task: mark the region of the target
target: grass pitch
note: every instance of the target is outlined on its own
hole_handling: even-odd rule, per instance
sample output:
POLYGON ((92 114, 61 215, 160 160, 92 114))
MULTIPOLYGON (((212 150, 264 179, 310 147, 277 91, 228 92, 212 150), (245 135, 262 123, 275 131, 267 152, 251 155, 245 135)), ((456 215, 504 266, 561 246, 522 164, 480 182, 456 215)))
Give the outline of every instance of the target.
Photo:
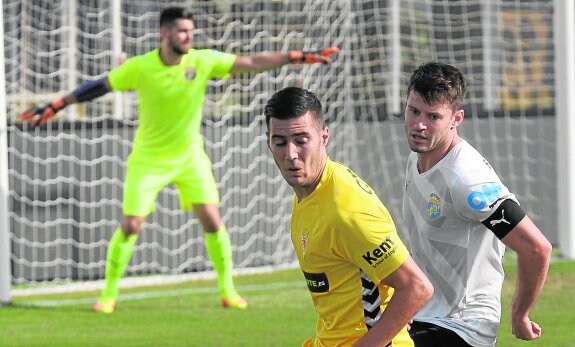
MULTIPOLYGON (((239 288, 251 303, 247 310, 227 310, 220 307, 213 280, 199 280, 175 285, 128 289, 123 290, 116 313, 109 315, 91 313, 90 309, 97 296, 97 292, 19 297, 13 298, 13 304, 0 309, 0 346, 166 346, 279 347, 300 346, 304 339, 314 335, 316 318, 310 297, 299 270, 283 270, 274 273, 240 276, 235 280, 239 288)), ((516 340, 510 333, 509 309, 515 281, 515 268, 513 260, 506 259, 505 265, 507 274, 503 292, 503 317, 497 347, 575 347, 575 299, 573 295, 572 285, 575 281, 575 262, 554 261, 541 297, 530 317, 543 327, 543 338, 528 342, 516 340)))

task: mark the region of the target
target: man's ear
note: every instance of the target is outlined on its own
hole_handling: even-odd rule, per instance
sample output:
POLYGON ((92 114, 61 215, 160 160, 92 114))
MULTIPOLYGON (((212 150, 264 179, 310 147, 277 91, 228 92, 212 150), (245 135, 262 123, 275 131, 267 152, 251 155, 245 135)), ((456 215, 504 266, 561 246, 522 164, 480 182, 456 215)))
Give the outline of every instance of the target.
POLYGON ((162 39, 167 36, 169 28, 168 30, 168 28, 164 26, 165 27, 160 27, 160 38, 162 39))
POLYGON ((269 150, 271 151, 270 142, 270 136, 269 131, 266 131, 266 143, 269 150))
POLYGON ((330 128, 326 127, 322 130, 321 136, 323 145, 326 147, 329 141, 329 129, 330 128))
POLYGON ((464 110, 462 109, 458 110, 457 110, 453 118, 452 125, 453 128, 455 128, 463 121, 464 115, 464 110))

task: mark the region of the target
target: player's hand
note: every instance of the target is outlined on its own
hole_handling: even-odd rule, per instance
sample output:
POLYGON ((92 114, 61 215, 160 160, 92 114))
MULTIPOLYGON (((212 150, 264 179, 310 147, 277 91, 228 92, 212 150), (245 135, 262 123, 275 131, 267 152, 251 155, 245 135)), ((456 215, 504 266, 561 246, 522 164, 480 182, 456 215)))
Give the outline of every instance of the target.
POLYGON ((516 320, 512 318, 512 332, 514 336, 518 339, 525 340, 533 340, 541 337, 542 331, 540 327, 537 323, 530 320, 529 317, 524 317, 526 318, 516 320))
POLYGON ((316 51, 293 51, 289 52, 289 58, 291 63, 296 64, 313 64, 317 63, 328 64, 333 62, 332 55, 336 55, 340 51, 338 47, 329 47, 322 50, 316 51))
POLYGON ((22 121, 26 121, 30 122, 32 126, 36 126, 45 124, 49 120, 55 116, 55 114, 66 106, 66 102, 62 97, 49 103, 37 106, 30 109, 26 111, 19 116, 18 120, 22 121))

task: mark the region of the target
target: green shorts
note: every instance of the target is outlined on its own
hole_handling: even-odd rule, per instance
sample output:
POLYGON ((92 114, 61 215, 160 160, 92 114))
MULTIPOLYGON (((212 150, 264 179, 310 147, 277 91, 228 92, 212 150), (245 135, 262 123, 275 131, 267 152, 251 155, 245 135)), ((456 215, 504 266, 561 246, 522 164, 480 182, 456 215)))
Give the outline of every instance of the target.
POLYGON ((194 151, 194 154, 175 160, 164 161, 138 156, 129 156, 127 163, 127 168, 124 186, 123 199, 123 214, 127 216, 146 216, 154 211, 156 198, 161 190, 172 182, 178 189, 180 206, 184 210, 191 210, 195 204, 219 204, 219 195, 216 182, 213 175, 211 162, 204 150, 194 151))

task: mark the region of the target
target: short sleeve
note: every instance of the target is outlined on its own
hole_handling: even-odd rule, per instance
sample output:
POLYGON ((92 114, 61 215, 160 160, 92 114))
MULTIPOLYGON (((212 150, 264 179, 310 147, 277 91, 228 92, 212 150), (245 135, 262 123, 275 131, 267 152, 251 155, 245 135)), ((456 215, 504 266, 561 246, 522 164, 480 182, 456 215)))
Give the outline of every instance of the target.
POLYGON ((510 192, 507 187, 497 180, 478 183, 473 184, 458 182, 452 186, 451 193, 453 199, 456 212, 462 217, 471 221, 482 222, 491 216, 491 215, 504 200, 511 199, 517 203, 515 195, 510 192))
POLYGON ((231 70, 235 61, 237 57, 236 55, 222 52, 215 50, 205 50, 206 54, 204 55, 204 59, 206 59, 211 63, 212 67, 210 72, 210 76, 220 78, 226 78, 231 70))
POLYGON ((366 275, 375 283, 379 283, 396 270, 403 264, 409 255, 407 249, 399 237, 398 234, 389 214, 375 215, 367 213, 355 212, 348 222, 343 221, 340 225, 343 229, 340 235, 341 244, 340 246, 343 251, 343 256, 349 261, 361 268, 366 275))
POLYGON ((138 57, 127 59, 124 63, 110 71, 108 75, 108 80, 112 89, 118 91, 132 90, 136 89, 140 70, 138 61, 139 61, 138 57))

